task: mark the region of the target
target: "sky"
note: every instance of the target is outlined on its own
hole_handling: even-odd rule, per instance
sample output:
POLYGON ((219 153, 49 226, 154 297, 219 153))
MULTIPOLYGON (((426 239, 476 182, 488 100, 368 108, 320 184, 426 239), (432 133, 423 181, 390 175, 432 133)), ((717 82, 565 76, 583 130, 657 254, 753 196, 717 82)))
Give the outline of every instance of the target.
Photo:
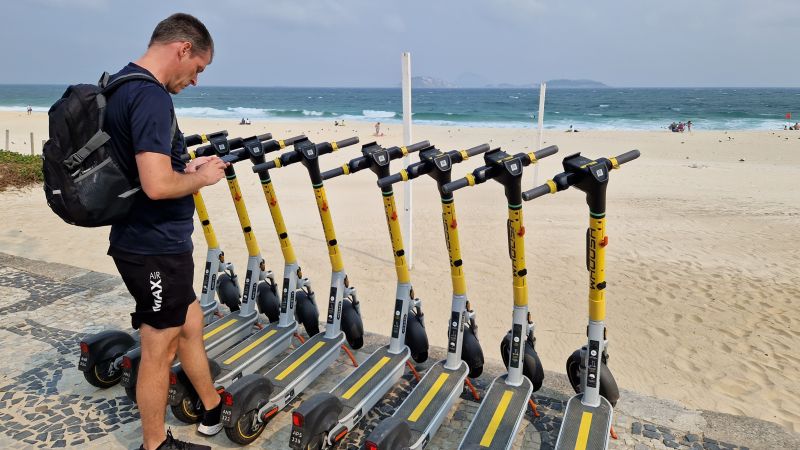
POLYGON ((798 51, 800 12, 796 0, 609 0, 603 1, 573 0, 165 0, 0 0, 0 84, 67 84, 96 81, 104 70, 112 73, 143 54, 156 23, 174 12, 192 13, 206 24, 215 42, 215 60, 199 78, 202 85, 231 86, 399 87, 402 51, 410 51, 413 76, 429 76, 457 83, 470 78, 488 84, 533 84, 552 79, 592 79, 615 87, 800 87, 800 59, 798 51))

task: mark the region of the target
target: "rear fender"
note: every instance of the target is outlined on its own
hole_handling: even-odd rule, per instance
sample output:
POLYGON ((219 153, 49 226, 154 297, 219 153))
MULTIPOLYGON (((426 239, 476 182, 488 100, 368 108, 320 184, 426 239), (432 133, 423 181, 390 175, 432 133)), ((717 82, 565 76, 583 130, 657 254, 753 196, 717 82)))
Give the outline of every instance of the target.
POLYGON ((294 449, 305 449, 314 437, 324 432, 329 432, 335 426, 342 411, 343 407, 341 402, 338 398, 327 392, 320 392, 303 401, 301 405, 295 409, 294 413, 301 415, 303 418, 303 425, 298 427, 294 423, 294 419, 290 438, 290 446, 294 449))
POLYGON ((99 362, 122 354, 126 352, 135 345, 136 341, 130 334, 117 330, 108 330, 102 332, 87 336, 80 341, 84 344, 88 347, 88 352, 81 352, 78 369, 85 372, 99 362))
MULTIPOLYGON (((187 375, 181 365, 181 367, 172 370, 175 374, 174 378, 171 377, 171 381, 169 387, 168 402, 170 406, 178 406, 183 398, 189 396, 194 397, 198 396, 197 392, 187 375), (174 379, 175 383, 171 383, 174 379)), ((211 379, 214 381, 221 372, 221 368, 218 363, 211 359, 208 359, 209 367, 211 375, 211 379)))
POLYGON ((274 388, 271 382, 266 378, 258 374, 250 374, 241 378, 232 384, 226 391, 225 397, 233 400, 229 402, 224 401, 221 416, 222 423, 226 427, 232 427, 238 420, 243 415, 252 410, 260 407, 268 401, 273 392, 274 388))
POLYGON ((391 416, 379 423, 370 434, 366 441, 376 445, 377 449, 382 450, 405 450, 409 449, 411 437, 411 432, 407 422, 404 420, 391 416))

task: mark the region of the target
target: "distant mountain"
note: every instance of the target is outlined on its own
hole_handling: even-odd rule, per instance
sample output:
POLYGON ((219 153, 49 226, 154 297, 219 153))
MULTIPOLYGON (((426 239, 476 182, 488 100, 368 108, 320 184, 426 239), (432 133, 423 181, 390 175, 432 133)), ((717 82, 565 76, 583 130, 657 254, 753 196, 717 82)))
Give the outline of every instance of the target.
POLYGON ((454 88, 456 87, 453 83, 440 79, 432 77, 426 76, 420 76, 416 77, 412 77, 411 80, 412 88, 454 88))
POLYGON ((597 81, 584 79, 573 80, 567 79, 554 79, 546 82, 548 88, 552 88, 556 89, 561 88, 608 88, 609 86, 597 81))

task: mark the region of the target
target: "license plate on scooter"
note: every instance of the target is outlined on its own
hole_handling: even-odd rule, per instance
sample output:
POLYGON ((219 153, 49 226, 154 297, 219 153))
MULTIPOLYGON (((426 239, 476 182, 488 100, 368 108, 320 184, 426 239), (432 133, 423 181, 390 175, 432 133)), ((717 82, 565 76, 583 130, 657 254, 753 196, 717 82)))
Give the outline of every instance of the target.
POLYGON ((221 412, 221 416, 220 420, 224 427, 228 427, 228 428, 232 426, 232 411, 230 408, 226 408, 224 407, 221 412))
POLYGON ((84 353, 82 352, 80 356, 78 367, 79 370, 84 372, 86 371, 88 367, 88 363, 89 355, 88 353, 84 353))
POLYGON ((302 428, 295 427, 293 426, 290 437, 290 447, 294 450, 298 450, 302 449, 303 432, 302 428))

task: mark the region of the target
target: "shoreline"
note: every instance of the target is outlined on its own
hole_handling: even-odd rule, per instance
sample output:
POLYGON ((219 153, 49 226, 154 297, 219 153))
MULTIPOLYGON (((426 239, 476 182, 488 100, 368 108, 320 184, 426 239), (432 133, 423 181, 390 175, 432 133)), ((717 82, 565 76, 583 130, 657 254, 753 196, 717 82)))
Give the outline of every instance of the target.
MULTIPOLYGON (((538 184, 559 170, 562 157, 579 151, 588 156, 612 156, 637 147, 643 157, 613 175, 609 190, 608 311, 611 365, 620 387, 697 408, 753 417, 778 423, 792 431, 800 430, 800 398, 791 374, 800 371, 800 313, 794 305, 800 294, 800 255, 779 236, 792 236, 800 223, 800 200, 795 192, 800 170, 800 131, 695 131, 691 133, 598 131, 569 133, 544 131, 544 145, 558 144, 561 153, 540 163, 538 184)), ((582 251, 586 222, 583 198, 572 190, 524 205, 530 308, 536 322, 537 347, 546 370, 562 372, 565 358, 581 343, 585 320, 585 270, 582 251)), ((498 343, 510 324, 511 291, 502 190, 498 183, 458 192, 457 206, 469 296, 476 313, 486 359, 499 360, 498 343)), ((385 313, 386 291, 393 290, 394 272, 380 197, 372 175, 358 175, 326 184, 347 270, 359 291, 366 330, 386 335, 391 322, 385 313)), ((0 252, 115 274, 113 264, 106 255, 108 229, 84 229, 65 225, 45 206, 40 187, 0 193, 0 213, 6 225, 0 232, 0 252)), ((441 231, 439 199, 429 179, 414 182, 414 287, 423 302, 431 345, 443 346, 450 291, 447 258, 441 231)), ((317 291, 324 291, 331 271, 306 174, 301 167, 272 172, 288 229, 298 254, 317 291)), ((402 144, 402 126, 381 127, 386 135, 375 139, 371 122, 348 122, 346 127, 333 127, 333 121, 254 121, 252 126, 240 126, 231 121, 178 118, 185 134, 227 129, 232 137, 272 132, 277 139, 304 133, 315 141, 361 136, 362 145, 376 139, 386 146, 402 144)), ((446 127, 414 125, 414 142, 427 138, 442 150, 461 149, 487 142, 513 153, 535 150, 536 130, 446 127)), ((202 190, 225 254, 240 268, 247 257, 226 186, 220 184, 202 190)), ((281 267, 280 250, 257 178, 243 167, 238 176, 262 252, 273 271, 281 267)), ((4 129, 28 129, 20 135, 47 133, 46 113, 27 115, 0 112, 0 147, 4 129)), ((359 154, 355 145, 325 158, 323 169, 334 167, 359 154)), ((205 245, 199 224, 195 224, 195 260, 205 258, 205 245)), ((458 177, 483 163, 474 157, 453 173, 458 177)), ((528 170, 523 188, 534 185, 528 170)), ((402 204, 402 189, 397 188, 398 204, 402 204)))

